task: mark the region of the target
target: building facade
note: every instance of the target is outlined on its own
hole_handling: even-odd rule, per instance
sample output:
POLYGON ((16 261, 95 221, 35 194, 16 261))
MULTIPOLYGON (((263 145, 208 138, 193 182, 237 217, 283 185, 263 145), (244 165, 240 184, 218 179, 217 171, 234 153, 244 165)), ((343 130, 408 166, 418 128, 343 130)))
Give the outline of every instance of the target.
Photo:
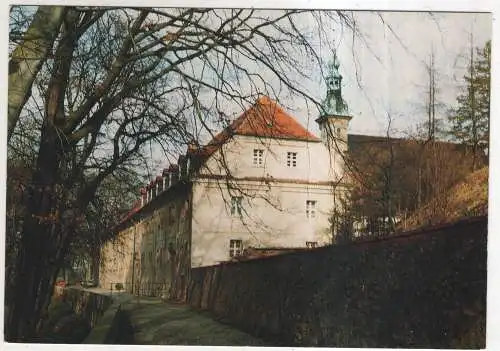
POLYGON ((172 165, 141 191, 141 200, 116 229, 116 239, 103 246, 100 279, 102 288, 117 282, 125 282, 129 290, 141 288, 143 294, 158 294, 162 291, 185 291, 190 268, 212 265, 231 260, 244 254, 248 249, 304 249, 331 244, 334 235, 330 219, 334 208, 346 191, 347 182, 342 161, 347 150, 347 130, 350 117, 341 93, 341 76, 338 71, 338 63, 335 57, 327 81, 327 93, 318 121, 321 137, 313 135, 273 100, 264 96, 204 146, 189 145, 187 153, 179 158, 178 165, 172 165))

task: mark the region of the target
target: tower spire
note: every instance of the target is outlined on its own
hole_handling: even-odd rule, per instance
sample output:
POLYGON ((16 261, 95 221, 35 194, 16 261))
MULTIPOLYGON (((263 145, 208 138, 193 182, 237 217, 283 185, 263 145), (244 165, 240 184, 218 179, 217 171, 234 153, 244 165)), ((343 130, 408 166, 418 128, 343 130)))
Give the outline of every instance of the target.
POLYGON ((340 64, 336 52, 334 52, 333 58, 328 64, 328 73, 326 77, 327 92, 325 100, 321 103, 321 116, 341 115, 345 116, 349 115, 347 103, 342 99, 342 76, 339 72, 340 64))
POLYGON ((342 76, 339 71, 340 64, 335 51, 333 57, 327 65, 328 71, 325 78, 326 82, 326 96, 320 106, 320 115, 316 122, 318 123, 321 134, 321 138, 330 151, 332 174, 332 178, 337 179, 333 173, 342 168, 340 165, 343 161, 341 155, 347 151, 348 143, 348 135, 347 135, 349 123, 352 117, 349 113, 347 105, 342 96, 342 76))

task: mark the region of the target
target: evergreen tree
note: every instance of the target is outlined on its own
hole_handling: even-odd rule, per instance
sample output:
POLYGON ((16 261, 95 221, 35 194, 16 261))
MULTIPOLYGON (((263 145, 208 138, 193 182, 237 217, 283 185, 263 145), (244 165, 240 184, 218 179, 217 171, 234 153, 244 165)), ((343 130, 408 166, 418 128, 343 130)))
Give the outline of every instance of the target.
POLYGON ((468 71, 464 78, 465 83, 464 90, 457 98, 457 102, 458 106, 452 110, 450 116, 451 128, 450 132, 453 138, 471 147, 474 154, 472 168, 475 169, 477 162, 476 156, 479 151, 488 149, 490 104, 491 41, 488 41, 483 48, 476 48, 476 55, 474 55, 474 50, 471 45, 469 66, 468 71))

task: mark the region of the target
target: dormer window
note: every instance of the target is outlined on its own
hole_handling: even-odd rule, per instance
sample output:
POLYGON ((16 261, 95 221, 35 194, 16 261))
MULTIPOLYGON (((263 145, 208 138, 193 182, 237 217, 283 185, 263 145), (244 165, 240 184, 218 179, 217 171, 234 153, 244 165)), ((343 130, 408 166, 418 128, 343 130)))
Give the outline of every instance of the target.
POLYGON ((254 149, 253 152, 253 165, 257 167, 262 167, 263 165, 263 158, 264 150, 260 149, 254 149))
POLYGON ((287 166, 290 167, 296 167, 297 165, 297 152, 287 152, 287 166))

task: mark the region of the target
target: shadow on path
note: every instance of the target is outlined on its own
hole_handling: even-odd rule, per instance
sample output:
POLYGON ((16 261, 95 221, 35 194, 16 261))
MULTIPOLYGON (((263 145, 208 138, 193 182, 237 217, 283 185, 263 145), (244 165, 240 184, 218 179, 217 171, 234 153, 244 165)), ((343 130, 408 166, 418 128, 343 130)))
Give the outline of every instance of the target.
POLYGON ((160 302, 157 298, 141 298, 140 303, 129 303, 126 307, 134 333, 134 344, 175 345, 196 345, 219 346, 268 346, 264 341, 225 324, 219 323, 206 314, 195 311, 184 305, 160 302))

